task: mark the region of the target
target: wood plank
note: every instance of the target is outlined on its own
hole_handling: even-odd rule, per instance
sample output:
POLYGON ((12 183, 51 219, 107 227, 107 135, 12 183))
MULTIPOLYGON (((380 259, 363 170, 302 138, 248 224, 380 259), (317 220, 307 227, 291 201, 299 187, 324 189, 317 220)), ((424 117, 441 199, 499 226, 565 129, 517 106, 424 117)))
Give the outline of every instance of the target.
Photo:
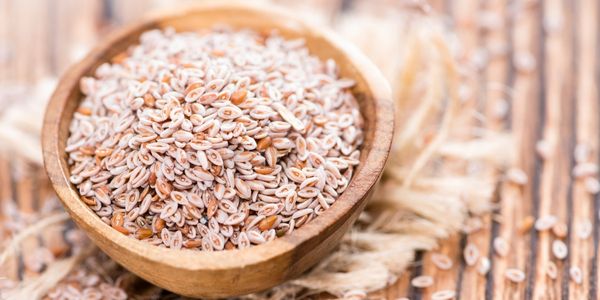
MULTIPOLYGON (((10 220, 10 212, 6 210, 8 205, 15 206, 13 196, 11 174, 10 168, 7 157, 5 154, 0 153, 0 221, 10 220)), ((14 280, 18 280, 18 259, 12 255, 1 267, 0 270, 0 277, 6 277, 14 280)), ((4 233, 8 235, 8 232, 4 233)))
MULTIPOLYGON (((491 1, 484 1, 481 16, 499 20, 498 26, 487 26, 490 24, 478 24, 483 27, 484 38, 482 42, 483 46, 471 59, 474 64, 474 68, 484 67, 480 75, 483 79, 478 84, 482 98, 480 110, 485 117, 483 127, 492 131, 501 131, 506 129, 506 119, 499 114, 499 110, 507 104, 507 96, 504 88, 507 84, 509 68, 506 52, 498 51, 499 45, 507 46, 508 40, 506 12, 507 1, 503 0, 495 0, 491 1), (477 64, 485 63, 481 66, 477 64)), ((479 249, 481 258, 476 266, 465 269, 461 283, 461 299, 485 299, 487 295, 491 295, 492 286, 486 283, 491 277, 491 272, 482 276, 477 269, 483 258, 494 259, 493 252, 490 246, 493 233, 492 215, 482 216, 483 225, 482 229, 466 236, 467 244, 475 245, 479 249)), ((485 175, 493 179, 497 178, 499 172, 494 168, 485 168, 485 175)))
MULTIPOLYGON (((544 1, 545 44, 544 55, 544 84, 546 104, 545 109, 545 121, 543 129, 544 140, 548 142, 554 154, 551 159, 544 160, 542 168, 538 216, 555 215, 561 223, 568 224, 570 208, 570 175, 572 167, 571 158, 573 151, 573 108, 572 101, 573 97, 572 54, 572 33, 569 22, 571 19, 569 15, 572 11, 565 1, 557 0, 544 1), (564 26, 547 26, 551 22, 560 22, 564 26)), ((568 290, 568 262, 558 261, 552 257, 552 244, 557 238, 547 231, 539 233, 536 251, 535 278, 535 286, 533 292, 533 299, 559 299, 568 290), (546 273, 550 261, 554 261, 558 268, 558 277, 555 283, 550 282, 546 273)))
MULTIPOLYGON (((598 134, 600 127, 598 112, 600 108, 598 104, 597 71, 598 61, 598 11, 599 7, 597 1, 577 1, 576 6, 575 28, 574 32, 577 33, 576 46, 577 51, 576 74, 577 78, 576 91, 576 145, 586 145, 591 149, 590 162, 598 164, 599 147, 598 134)), ((596 217, 594 200, 595 196, 588 193, 583 180, 575 180, 572 193, 573 212, 570 227, 570 265, 580 268, 583 274, 581 285, 570 280, 569 287, 569 299, 583 299, 589 296, 592 300, 591 290, 593 271, 599 265, 593 258, 598 249, 594 249, 594 238, 580 238, 578 233, 580 226, 586 222, 593 224, 596 217)))
MULTIPOLYGON (((522 170, 528 175, 529 181, 524 187, 505 182, 501 187, 500 213, 502 217, 502 222, 494 222, 498 236, 508 243, 511 254, 503 258, 495 254, 493 264, 493 290, 491 294, 493 299, 524 299, 528 293, 526 286, 533 280, 530 271, 533 254, 531 249, 535 244, 535 239, 531 236, 531 232, 521 237, 518 228, 520 223, 528 216, 532 215, 536 200, 537 180, 536 175, 536 158, 533 150, 539 135, 539 129, 541 102, 538 69, 530 70, 517 69, 512 64, 509 75, 510 93, 512 96, 511 127, 514 133, 516 155, 511 167, 522 170), (505 271, 510 268, 514 268, 527 272, 527 282, 518 284, 508 282, 505 277, 505 271)), ((522 7, 516 11, 507 9, 510 19, 514 21, 509 26, 512 48, 511 56, 509 61, 514 61, 516 56, 528 55, 535 56, 539 51, 539 40, 533 37, 539 36, 541 29, 539 25, 539 11, 534 9, 523 9, 526 1, 514 1, 512 7, 522 7)))
MULTIPOLYGON (((460 234, 454 234, 449 239, 442 241, 438 252, 442 253, 451 258, 454 263, 450 270, 440 270, 431 261, 432 252, 424 254, 423 274, 433 276, 435 281, 433 286, 424 290, 423 296, 428 300, 436 291, 449 290, 457 290, 458 296, 462 293, 461 288, 466 285, 460 285, 463 274, 468 274, 470 282, 473 273, 468 271, 463 263, 461 243, 464 237, 460 234)), ((458 59, 460 65, 467 65, 478 50, 480 33, 477 24, 477 20, 480 4, 480 0, 458 0, 451 3, 451 11, 455 24, 456 31, 462 50, 458 59)), ((462 86, 467 88, 469 92, 463 103, 462 113, 457 116, 452 128, 453 136, 462 136, 470 138, 468 129, 474 125, 473 113, 477 107, 477 88, 478 84, 476 76, 468 76, 465 80, 461 80, 462 86)), ((467 163, 456 161, 447 161, 446 168, 456 175, 466 172, 467 163)), ((469 294, 472 290, 464 292, 469 294)))
MULTIPOLYGON (((16 187, 16 199, 20 212, 25 216, 30 216, 36 213, 39 209, 37 199, 34 195, 34 180, 32 176, 32 167, 24 160, 20 158, 13 160, 12 167, 13 183, 16 187)), ((36 261, 36 253, 32 251, 23 251, 21 254, 24 265, 23 273, 20 275, 25 279, 38 275, 39 270, 30 268, 35 265, 27 264, 28 261, 36 261)), ((35 249, 39 247, 39 240, 37 236, 31 236, 24 239, 21 244, 22 249, 35 249)))

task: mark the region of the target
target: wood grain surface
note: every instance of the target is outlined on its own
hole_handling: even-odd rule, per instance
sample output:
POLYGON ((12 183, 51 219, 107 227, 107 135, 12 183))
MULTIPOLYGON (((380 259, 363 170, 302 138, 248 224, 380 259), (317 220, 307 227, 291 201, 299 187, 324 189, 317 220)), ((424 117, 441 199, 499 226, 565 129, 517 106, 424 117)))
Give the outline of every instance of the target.
MULTIPOLYGON (((598 252, 600 239, 599 220, 600 198, 587 192, 585 182, 572 176, 572 169, 575 165, 573 153, 577 145, 587 145, 591 151, 590 162, 597 163, 600 159, 600 107, 598 89, 600 82, 600 2, 593 0, 430 0, 433 11, 448 15, 467 54, 485 53, 487 62, 472 82, 475 87, 471 101, 484 112, 486 129, 511 128, 517 141, 517 155, 510 166, 526 171, 529 181, 523 187, 505 181, 499 185, 496 200, 497 209, 490 215, 483 218, 484 229, 468 235, 458 234, 442 242, 440 248, 434 251, 449 255, 456 262, 450 270, 441 271, 432 266, 430 254, 421 253, 412 267, 394 284, 385 290, 372 294, 370 298, 395 299, 406 296, 412 299, 429 299, 433 292, 443 289, 453 289, 461 299, 598 299, 600 257, 598 252), (552 233, 522 230, 523 222, 531 217, 538 217, 553 213, 569 228, 565 240, 570 254, 561 262, 552 256, 551 245, 556 238, 552 233), (492 270, 484 277, 463 262, 463 248, 468 243, 476 244, 482 255, 490 259, 492 270), (410 279, 420 275, 435 275, 436 285, 426 289, 417 289, 410 286, 410 279), (526 281, 517 284, 506 280, 504 274, 509 267, 526 271, 526 281), (493 239, 502 237, 510 246, 509 255, 502 257, 492 251, 493 239), (586 239, 578 238, 577 229, 587 220, 593 224, 592 236, 586 239), (549 146, 551 156, 544 158, 535 152, 537 142, 543 139, 549 146), (583 280, 578 284, 569 279, 569 268, 576 266, 582 270, 583 280), (553 280, 544 274, 549 261, 558 266, 558 278, 553 280), (508 103, 508 123, 496 118, 498 108, 508 103)), ((70 54, 61 52, 60 44, 82 39, 81 45, 89 45, 109 28, 127 23, 143 14, 146 9, 160 1, 134 1, 136 9, 117 1, 91 1, 94 5, 75 5, 81 1, 56 0, 46 14, 36 14, 41 23, 51 24, 45 29, 55 37, 40 40, 20 38, 12 29, 17 28, 24 34, 34 37, 38 30, 24 22, 11 22, 9 16, 24 11, 34 0, 13 1, 0 0, 0 40, 7 40, 26 51, 28 60, 2 59, 2 46, 0 42, 0 83, 29 80, 62 73, 66 61, 72 61, 70 54), (95 21, 79 24, 85 28, 78 36, 59 32, 75 31, 74 24, 83 23, 67 18, 51 17, 57 11, 66 14, 84 14, 95 21), (36 52, 40 47, 53 49, 47 57, 36 52), (85 31, 94 31, 93 37, 85 31)), ((12 201, 26 208, 31 198, 35 201, 43 176, 36 182, 18 186, 10 166, 15 163, 11 157, 0 156, 0 202, 12 201)), ((18 273, 23 270, 21 262, 14 260, 2 273, 18 273)), ((340 7, 347 9, 355 1, 345 0, 340 7)))

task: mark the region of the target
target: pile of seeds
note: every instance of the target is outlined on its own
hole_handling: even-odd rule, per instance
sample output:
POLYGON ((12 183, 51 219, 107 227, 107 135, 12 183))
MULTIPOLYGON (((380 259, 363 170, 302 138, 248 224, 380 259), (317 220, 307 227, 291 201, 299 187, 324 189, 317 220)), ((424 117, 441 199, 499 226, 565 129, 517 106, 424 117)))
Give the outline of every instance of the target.
POLYGON ((338 78, 335 61, 324 62, 310 55, 302 40, 286 40, 275 33, 261 34, 250 31, 213 30, 200 33, 177 33, 168 29, 148 31, 140 37, 141 43, 99 67, 94 76, 81 79, 81 90, 85 97, 74 115, 66 148, 71 174, 70 180, 78 189, 82 199, 103 221, 122 233, 163 247, 217 250, 250 247, 290 233, 328 209, 348 185, 360 156, 359 147, 363 140, 363 123, 356 100, 350 91, 354 81, 338 78))

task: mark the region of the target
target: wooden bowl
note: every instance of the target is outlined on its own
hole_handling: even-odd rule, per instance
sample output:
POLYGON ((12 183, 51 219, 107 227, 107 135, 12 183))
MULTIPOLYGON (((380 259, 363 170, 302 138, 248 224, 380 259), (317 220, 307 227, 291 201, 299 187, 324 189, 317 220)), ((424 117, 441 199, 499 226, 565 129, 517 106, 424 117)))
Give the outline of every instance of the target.
POLYGON ((224 297, 250 293, 267 289, 299 275, 315 264, 333 250, 364 208, 376 182, 382 173, 390 148, 393 132, 393 108, 390 89, 385 79, 374 65, 354 47, 327 30, 311 26, 287 13, 271 8, 222 1, 226 3, 208 3, 165 14, 154 16, 119 31, 102 42, 84 59, 70 68, 60 81, 51 99, 46 112, 43 131, 43 150, 45 167, 55 189, 65 208, 76 222, 100 248, 121 265, 153 284, 182 295, 196 297, 224 297), (107 225, 81 200, 75 187, 69 183, 69 170, 66 159, 65 146, 73 113, 82 98, 79 88, 79 81, 82 76, 90 75, 100 64, 137 43, 141 33, 154 28, 172 27, 179 31, 193 31, 200 28, 209 28, 216 24, 226 24, 235 28, 250 28, 257 31, 278 29, 283 36, 291 38, 301 37, 306 39, 307 45, 312 53, 324 59, 333 58, 339 65, 342 76, 356 80, 357 84, 353 91, 358 101, 365 120, 366 139, 362 149, 361 163, 357 169, 347 189, 330 208, 321 215, 292 233, 264 244, 241 250, 209 252, 160 248, 124 235, 107 225))

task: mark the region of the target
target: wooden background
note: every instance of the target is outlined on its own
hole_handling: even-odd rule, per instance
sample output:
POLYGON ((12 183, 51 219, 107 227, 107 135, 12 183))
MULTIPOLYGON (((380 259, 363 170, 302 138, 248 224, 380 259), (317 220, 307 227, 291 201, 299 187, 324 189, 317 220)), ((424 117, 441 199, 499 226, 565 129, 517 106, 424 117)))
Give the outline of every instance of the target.
MULTIPOLYGON (((473 96, 488 116, 496 113, 497 104, 510 103, 508 123, 491 121, 484 124, 490 128, 509 127, 517 137, 518 153, 513 166, 528 173, 528 182, 524 187, 504 182, 498 186, 497 211, 483 218, 484 228, 470 235, 458 234, 443 242, 439 251, 446 254, 456 262, 450 270, 441 271, 431 264, 431 254, 421 253, 415 265, 403 275, 397 283, 370 297, 393 299, 404 296, 413 299, 429 299, 434 291, 454 289, 459 299, 598 299, 600 257, 598 256, 600 199, 586 191, 584 182, 571 176, 575 164, 573 153, 576 145, 587 145, 591 150, 591 162, 597 163, 599 159, 599 109, 598 86, 600 82, 600 2, 595 0, 466 0, 448 1, 429 1, 433 10, 449 16, 464 50, 464 60, 475 58, 482 66, 477 79, 471 83, 473 96), (556 237, 551 233, 520 229, 524 220, 552 214, 569 227, 565 241, 569 248, 569 256, 563 261, 556 260, 551 253, 551 244, 556 237), (478 274, 475 268, 464 265, 463 248, 467 243, 476 244, 483 255, 491 260, 492 270, 484 276, 478 274), (509 243, 510 251, 506 257, 500 257, 490 250, 494 237, 502 237, 509 243), (417 289, 410 286, 410 279, 420 275, 433 275, 436 283, 430 288, 417 289), (518 285, 506 280, 504 275, 506 268, 516 268, 527 272, 526 280, 518 285), (594 229, 591 239, 577 238, 576 227, 585 220, 591 221, 594 229), (577 284, 568 278, 571 265, 583 269, 583 283, 577 284), (546 140, 551 155, 546 159, 535 153, 536 142, 546 140), (551 260, 558 266, 558 279, 552 280, 544 272, 551 260), (507 89, 492 88, 491 83, 506 85, 507 89)), ((73 59, 80 56, 100 36, 114 27, 139 17, 151 6, 163 6, 168 1, 116 0, 63 0, 55 1, 19 0, 0 0, 0 110, 9 97, 27 87, 29 83, 50 76, 58 76, 73 59)), ((42 170, 12 156, 2 155, 0 159, 0 202, 13 201, 25 212, 38 210, 51 192, 42 170), (24 170, 14 165, 25 165, 24 170)), ((313 1, 306 4, 316 3, 328 10, 343 10, 360 1, 313 1)), ((22 262, 14 261, 2 272, 6 274, 23 272, 22 262)), ((34 238, 25 243, 44 243, 34 238)))

